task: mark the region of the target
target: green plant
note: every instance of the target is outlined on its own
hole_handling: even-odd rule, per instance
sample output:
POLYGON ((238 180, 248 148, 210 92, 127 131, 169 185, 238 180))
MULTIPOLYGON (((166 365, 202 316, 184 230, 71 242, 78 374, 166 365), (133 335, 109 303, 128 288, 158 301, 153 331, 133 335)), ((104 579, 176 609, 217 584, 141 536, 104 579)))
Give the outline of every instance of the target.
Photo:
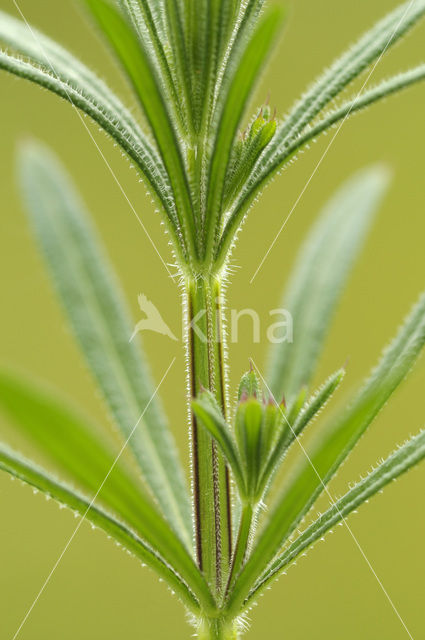
POLYGON ((39 143, 27 143, 19 153, 19 176, 31 223, 79 344, 135 464, 128 465, 115 456, 106 436, 64 401, 4 370, 0 374, 0 407, 68 478, 62 481, 5 445, 0 445, 0 468, 42 491, 99 526, 166 580, 190 613, 199 638, 239 638, 242 619, 262 590, 303 552, 354 509, 425 457, 425 432, 415 435, 301 533, 297 528, 362 435, 412 367, 425 342, 425 295, 420 299, 374 371, 351 401, 322 424, 265 515, 260 508, 288 451, 339 387, 345 372, 337 371, 310 397, 307 391, 335 305, 389 180, 383 168, 368 168, 351 179, 329 203, 303 249, 284 300, 298 331, 294 345, 283 341, 272 350, 267 381, 253 367, 242 378, 235 408, 228 399, 223 300, 231 249, 250 206, 266 183, 311 140, 359 110, 424 78, 425 64, 402 73, 326 111, 349 84, 374 63, 425 14, 425 0, 403 4, 376 25, 326 71, 299 100, 283 121, 278 123, 267 104, 252 115, 243 133, 239 133, 255 85, 282 23, 282 11, 264 8, 262 0, 121 0, 116 5, 105 0, 83 0, 90 14, 113 50, 141 105, 151 136, 144 134, 138 121, 105 84, 72 55, 38 31, 29 36, 25 24, 0 13, 0 39, 8 49, 0 53, 0 67, 49 89, 92 117, 124 151, 138 169, 155 198, 168 233, 184 293, 192 472, 192 498, 140 346, 128 341, 131 331, 128 313, 84 207, 57 159, 39 143))

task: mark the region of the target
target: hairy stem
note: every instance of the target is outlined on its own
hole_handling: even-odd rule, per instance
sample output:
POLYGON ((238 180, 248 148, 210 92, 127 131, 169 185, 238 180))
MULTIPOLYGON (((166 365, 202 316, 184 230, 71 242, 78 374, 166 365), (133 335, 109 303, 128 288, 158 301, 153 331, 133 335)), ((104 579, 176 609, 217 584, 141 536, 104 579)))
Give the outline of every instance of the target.
MULTIPOLYGON (((229 571, 231 552, 231 514, 229 476, 222 456, 206 430, 197 424, 195 417, 191 415, 192 471, 196 553, 198 564, 214 594, 219 597, 227 580, 229 571)), ((215 396, 224 413, 227 412, 225 381, 223 333, 223 316, 220 281, 213 277, 187 278, 185 285, 187 304, 187 344, 190 398, 196 397, 202 388, 209 389, 215 396)))
POLYGON ((200 628, 197 636, 199 640, 238 640, 240 636, 237 630, 237 626, 233 623, 229 624, 221 619, 215 619, 213 620, 208 620, 203 623, 200 628))

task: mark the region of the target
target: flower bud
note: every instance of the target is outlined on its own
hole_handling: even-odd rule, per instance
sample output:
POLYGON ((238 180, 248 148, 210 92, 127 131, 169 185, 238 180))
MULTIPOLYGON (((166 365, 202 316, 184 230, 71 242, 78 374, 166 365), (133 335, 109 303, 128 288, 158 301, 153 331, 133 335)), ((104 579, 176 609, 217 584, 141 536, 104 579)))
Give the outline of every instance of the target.
POLYGON ((253 397, 261 399, 262 395, 261 388, 258 378, 251 363, 250 370, 243 375, 240 382, 238 393, 238 401, 241 401, 242 394, 245 394, 249 397, 253 397))
POLYGON ((268 103, 263 108, 262 113, 263 111, 263 117, 266 122, 270 121, 271 117, 271 109, 268 103))

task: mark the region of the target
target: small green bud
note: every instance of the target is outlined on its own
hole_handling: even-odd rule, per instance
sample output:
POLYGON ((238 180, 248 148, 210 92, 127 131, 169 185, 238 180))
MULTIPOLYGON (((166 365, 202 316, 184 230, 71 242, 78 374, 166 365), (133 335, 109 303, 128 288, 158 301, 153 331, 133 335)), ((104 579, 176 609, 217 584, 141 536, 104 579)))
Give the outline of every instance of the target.
POLYGON ((263 108, 263 117, 266 122, 270 121, 271 117, 271 109, 268 103, 263 108))
MULTIPOLYGON (((269 120, 269 117, 266 118, 262 110, 257 118, 250 127, 247 143, 255 152, 255 156, 257 157, 271 141, 275 134, 277 126, 276 119, 269 120)), ((267 112, 267 116, 269 116, 269 112, 267 112)))
POLYGON ((245 394, 249 397, 253 396, 254 397, 261 399, 262 395, 260 383, 253 367, 251 363, 251 369, 243 375, 240 382, 239 386, 238 395, 238 401, 241 401, 241 397, 245 394))
POLYGON ((274 136, 276 131, 277 125, 276 120, 271 121, 266 123, 262 128, 260 134, 260 145, 262 150, 268 145, 274 136))
POLYGON ((266 121, 263 116, 262 111, 260 111, 260 113, 251 126, 249 134, 249 139, 252 140, 259 134, 266 123, 266 121))

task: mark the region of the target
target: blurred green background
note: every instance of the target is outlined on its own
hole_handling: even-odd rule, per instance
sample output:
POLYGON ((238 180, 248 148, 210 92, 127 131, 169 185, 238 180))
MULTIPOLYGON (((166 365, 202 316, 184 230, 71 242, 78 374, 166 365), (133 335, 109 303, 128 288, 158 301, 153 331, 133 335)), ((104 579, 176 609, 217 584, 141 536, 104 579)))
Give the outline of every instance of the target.
MULTIPOLYGON (((298 247, 323 202, 350 173, 367 164, 384 161, 394 172, 393 184, 339 308, 317 378, 324 377, 349 358, 346 389, 356 384, 371 366, 424 285, 425 194, 424 190, 425 86, 419 86, 351 120, 343 128, 252 286, 248 282, 331 138, 324 138, 269 187, 246 224, 234 256, 238 268, 229 289, 229 304, 233 309, 255 308, 267 324, 268 311, 278 306, 281 289, 298 247)), ((61 155, 88 203, 136 317, 138 292, 143 292, 155 302, 175 332, 180 332, 179 292, 169 277, 75 112, 67 104, 29 84, 3 74, 0 78, 0 181, 2 212, 0 219, 1 324, 0 360, 53 383, 100 421, 107 422, 95 390, 65 323, 26 225, 15 183, 15 149, 20 139, 31 134, 47 142, 61 155)), ((103 534, 84 523, 20 634, 21 640, 142 638, 146 640, 190 638, 181 607, 154 575, 109 542, 103 534)), ((259 602, 252 625, 251 638, 397 640, 409 637, 347 530, 341 528, 311 552, 259 602)), ((424 615, 425 465, 394 485, 349 521, 353 531, 415 640, 425 637, 424 615)), ((76 525, 73 516, 2 474, 0 478, 0 638, 10 640, 76 525)), ((397 3, 386 0, 289 0, 290 12, 287 28, 256 97, 260 103, 271 90, 271 102, 281 114, 314 76, 365 29, 397 3)), ((336 495, 405 437, 424 426, 424 360, 357 449, 331 488, 336 495)), ((113 62, 73 0, 19 0, 25 18, 74 51, 131 100, 113 62)), ((182 454, 187 461, 182 345, 153 334, 144 336, 146 351, 152 356, 154 373, 159 380, 174 354, 178 360, 163 387, 163 395, 182 454)), ((87 124, 162 254, 167 256, 167 245, 145 190, 108 139, 86 120, 87 124)), ((381 62, 373 79, 424 61, 425 23, 381 62)), ((244 338, 230 349, 233 385, 244 369, 249 355, 264 365, 267 344, 264 331, 261 344, 253 344, 247 319, 244 338)), ((9 442, 18 442, 15 435, 0 417, 0 431, 9 442)), ((13 0, 0 0, 0 9, 17 15, 13 0)), ((19 442, 26 454, 31 448, 19 442)))

